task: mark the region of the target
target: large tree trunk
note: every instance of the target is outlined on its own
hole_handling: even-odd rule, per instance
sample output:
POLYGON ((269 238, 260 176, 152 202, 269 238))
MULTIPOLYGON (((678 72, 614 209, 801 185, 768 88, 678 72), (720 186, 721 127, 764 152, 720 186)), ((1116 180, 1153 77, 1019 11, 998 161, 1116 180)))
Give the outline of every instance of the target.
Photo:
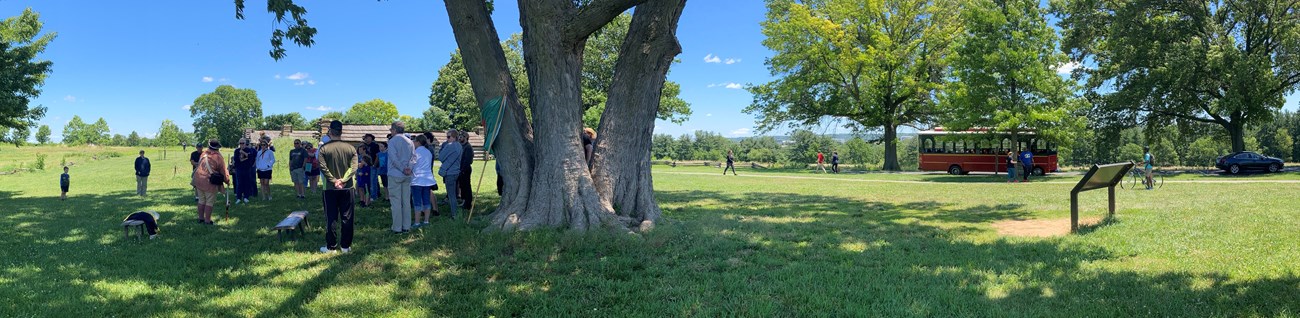
POLYGON ((532 140, 532 131, 522 107, 496 31, 484 2, 480 0, 446 0, 445 4, 461 54, 477 100, 481 103, 504 95, 501 130, 494 145, 496 159, 501 166, 500 172, 504 182, 501 203, 491 217, 493 225, 516 224, 514 216, 524 211, 527 205, 533 167, 532 140))
POLYGON ((643 231, 648 230, 658 222, 662 214, 653 195, 653 186, 650 169, 650 157, 654 125, 665 78, 675 56, 682 50, 674 34, 686 0, 654 0, 637 7, 627 35, 621 47, 605 109, 602 115, 595 147, 593 174, 595 185, 604 205, 612 206, 620 222, 643 231))
POLYGON ((897 147, 898 140, 897 135, 897 125, 892 124, 888 124, 883 127, 883 135, 882 139, 884 143, 884 161, 882 170, 889 171, 896 171, 901 170, 898 160, 897 147))
POLYGON ((1240 120, 1234 120, 1223 125, 1228 132, 1231 140, 1232 152, 1246 151, 1246 147, 1244 141, 1245 128, 1240 120))

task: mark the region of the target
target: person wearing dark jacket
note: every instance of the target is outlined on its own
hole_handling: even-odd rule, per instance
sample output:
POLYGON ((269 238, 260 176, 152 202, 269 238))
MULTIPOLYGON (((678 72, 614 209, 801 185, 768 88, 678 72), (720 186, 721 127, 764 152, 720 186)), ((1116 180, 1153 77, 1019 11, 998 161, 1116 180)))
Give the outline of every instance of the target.
POLYGON ((461 130, 459 139, 462 146, 461 167, 459 177, 457 181, 458 193, 461 200, 461 207, 468 209, 472 206, 473 200, 473 194, 471 190, 471 182, 472 164, 474 156, 474 152, 473 148, 469 142, 469 133, 461 130))
POLYGON ((148 178, 150 174, 151 166, 149 159, 144 156, 145 152, 141 150, 134 164, 135 172, 137 183, 137 194, 140 196, 146 196, 148 178))
POLYGON ((233 165, 235 169, 235 183, 236 203, 249 203, 250 198, 255 197, 257 188, 256 184, 255 167, 257 153, 246 138, 241 138, 237 147, 232 155, 233 159, 233 165))

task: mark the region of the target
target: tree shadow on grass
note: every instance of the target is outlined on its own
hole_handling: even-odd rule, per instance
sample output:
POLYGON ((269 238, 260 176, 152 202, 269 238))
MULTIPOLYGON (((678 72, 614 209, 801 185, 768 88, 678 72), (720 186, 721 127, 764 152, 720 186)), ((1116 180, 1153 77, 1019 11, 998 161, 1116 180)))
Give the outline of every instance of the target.
POLYGON ((1300 300, 1292 298, 1300 279, 1290 274, 1281 277, 1244 280, 1213 273, 1154 273, 1134 272, 1094 265, 1124 261, 1130 255, 1117 255, 1102 246, 1078 240, 1044 239, 981 239, 982 223, 1030 215, 1019 205, 957 207, 926 201, 899 203, 871 202, 836 197, 779 193, 728 194, 708 191, 663 191, 656 193, 680 228, 662 234, 690 236, 693 243, 712 247, 693 249, 681 258, 709 264, 703 267, 689 262, 683 267, 705 270, 680 272, 686 282, 708 282, 696 290, 721 301, 703 315, 761 315, 797 312, 842 316, 932 316, 1123 316, 1142 315, 1205 316, 1278 315, 1300 309, 1300 300), (712 205, 693 205, 700 201, 720 202, 712 205))

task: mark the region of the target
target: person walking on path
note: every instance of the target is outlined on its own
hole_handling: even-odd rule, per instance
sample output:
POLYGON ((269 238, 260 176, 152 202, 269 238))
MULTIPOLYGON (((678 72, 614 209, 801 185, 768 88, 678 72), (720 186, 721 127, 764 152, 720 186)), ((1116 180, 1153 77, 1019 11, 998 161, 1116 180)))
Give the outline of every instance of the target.
MULTIPOLYGON (((200 142, 195 144, 195 150, 190 155, 190 162, 192 166, 192 170, 191 175, 193 179, 193 172, 198 169, 199 161, 203 152, 204 144, 200 142)), ((198 189, 193 187, 194 197, 196 202, 198 201, 199 197, 198 189)))
POLYGON ((1153 190, 1153 163, 1155 158, 1150 152, 1149 146, 1143 146, 1144 153, 1143 160, 1145 171, 1145 180, 1146 190, 1153 190))
POLYGON ((840 172, 838 167, 839 161, 839 159, 838 152, 833 151, 831 161, 832 172, 837 174, 840 172))
POLYGON ((816 158, 817 164, 817 169, 820 169, 822 173, 827 173, 827 170, 825 169, 824 162, 824 155, 820 150, 817 154, 816 158))
POLYGON ((462 150, 460 172, 457 182, 457 192, 461 200, 460 206, 464 209, 469 210, 474 202, 473 193, 471 187, 472 164, 475 153, 472 146, 469 142, 469 136, 467 131, 460 131, 458 138, 462 146, 462 150))
POLYGON ((234 183, 236 198, 236 203, 249 203, 249 199, 254 195, 253 191, 256 187, 255 182, 254 168, 257 155, 255 150, 251 146, 247 138, 241 138, 236 149, 232 155, 232 159, 235 170, 234 183))
POLYGON ((1017 182, 1016 177, 1016 172, 1019 168, 1017 162, 1017 158, 1016 154, 1012 151, 1008 151, 1006 154, 1005 160, 1007 172, 1007 182, 1010 183, 1017 182))
POLYGON ((390 129, 392 136, 389 140, 386 152, 387 161, 387 180, 388 196, 391 208, 392 224, 391 229, 393 233, 403 233, 409 231, 412 226, 412 175, 416 159, 414 155, 416 147, 405 133, 405 122, 397 121, 391 124, 390 129))
POLYGON ((63 168, 63 173, 60 177, 60 183, 61 195, 60 200, 66 200, 67 193, 69 189, 70 183, 69 167, 65 166, 63 168))
POLYGON ((463 149, 458 140, 459 134, 457 130, 448 130, 446 137, 446 142, 439 152, 438 157, 442 164, 439 170, 439 175, 443 177, 444 184, 447 189, 447 200, 449 207, 450 217, 454 220, 457 216, 459 208, 457 202, 457 187, 455 186, 460 173, 460 162, 462 158, 463 149))
POLYGON ((305 186, 307 179, 304 167, 308 154, 302 144, 301 140, 295 138, 294 143, 294 147, 289 154, 289 167, 292 181, 294 186, 296 198, 301 199, 305 199, 305 186))
POLYGON ((209 141, 207 149, 201 156, 199 168, 195 170, 192 180, 192 184, 199 192, 199 200, 197 204, 197 221, 201 224, 213 224, 211 216, 216 198, 216 193, 224 191, 226 185, 231 184, 231 175, 219 151, 220 143, 214 139, 209 141))
POLYGON ((321 171, 325 178, 325 183, 327 188, 322 195, 323 202, 326 219, 326 245, 320 248, 320 252, 325 253, 340 251, 344 253, 350 252, 353 239, 354 215, 354 210, 352 198, 353 178, 358 166, 356 148, 341 140, 342 128, 343 124, 337 120, 333 120, 329 125, 328 134, 331 141, 323 145, 319 151, 322 166, 321 171))
POLYGON ((142 149, 135 161, 134 166, 137 184, 137 195, 142 197, 146 196, 148 179, 151 169, 150 160, 145 155, 145 153, 142 149))
POLYGON ((736 170, 734 166, 734 155, 732 150, 728 150, 727 152, 726 159, 726 166, 722 174, 725 175, 726 172, 729 168, 733 173, 733 175, 737 175, 736 170))
POLYGON ((1027 182, 1028 178, 1032 171, 1033 163, 1033 153, 1030 149, 1026 149, 1020 153, 1020 163, 1022 168, 1022 176, 1021 174, 1022 181, 1027 182))
MULTIPOLYGON (((411 200, 412 208, 415 212, 415 222, 412 227, 420 227, 428 225, 431 219, 431 212, 437 209, 433 199, 432 192, 436 184, 432 169, 433 156, 427 146, 429 142, 424 135, 416 136, 415 144, 413 172, 410 183, 411 200)), ((448 185, 449 189, 455 185, 448 185)))
POLYGON ((256 162, 257 174, 257 178, 260 182, 264 201, 270 201, 272 198, 270 184, 272 178, 274 165, 276 161, 275 152, 270 144, 270 138, 264 137, 259 145, 256 162))

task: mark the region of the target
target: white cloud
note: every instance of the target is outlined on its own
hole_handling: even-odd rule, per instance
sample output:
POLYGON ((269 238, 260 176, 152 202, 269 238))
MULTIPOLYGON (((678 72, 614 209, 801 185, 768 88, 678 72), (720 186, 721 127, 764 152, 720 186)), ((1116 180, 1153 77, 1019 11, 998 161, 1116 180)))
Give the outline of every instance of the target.
POLYGON ((731 131, 730 134, 732 136, 745 136, 750 135, 750 129, 748 128, 741 128, 731 131))
POLYGON ((68 95, 63 98, 63 99, 68 102, 76 102, 77 100, 76 96, 68 95))
POLYGON ((192 105, 187 104, 187 105, 182 106, 182 109, 187 111, 191 110, 192 105))
POLYGON ((1080 67, 1080 63, 1072 61, 1066 63, 1055 68, 1056 74, 1069 74, 1079 67, 1080 67))
POLYGON ((285 77, 286 79, 298 81, 306 79, 309 77, 309 74, 301 72, 298 72, 285 77))
POLYGON ((743 85, 736 83, 727 83, 725 86, 725 88, 732 89, 742 89, 743 87, 743 85))
POLYGON ((712 55, 713 54, 709 54, 704 57, 704 61, 707 63, 719 63, 722 61, 720 57, 712 55))
POLYGON ((298 81, 300 82, 295 82, 294 85, 297 86, 301 86, 306 84, 306 82, 304 81, 298 81))
POLYGON ((274 79, 280 79, 283 77, 279 74, 275 74, 277 75, 274 75, 274 79))
POLYGON ((738 63, 742 60, 740 59, 739 59, 727 58, 724 63, 729 65, 732 64, 738 63))
POLYGON ((214 81, 214 79, 213 77, 205 76, 203 77, 202 77, 201 81, 205 83, 209 83, 214 81))
POLYGON ((718 87, 725 84, 716 84, 710 83, 712 84, 708 84, 707 87, 710 88, 718 87))
POLYGON ((321 105, 321 106, 310 107, 306 107, 306 109, 311 110, 326 112, 333 110, 332 107, 326 106, 321 105))
POLYGON ((307 83, 309 85, 315 85, 316 83, 316 81, 312 80, 308 80, 307 83))

